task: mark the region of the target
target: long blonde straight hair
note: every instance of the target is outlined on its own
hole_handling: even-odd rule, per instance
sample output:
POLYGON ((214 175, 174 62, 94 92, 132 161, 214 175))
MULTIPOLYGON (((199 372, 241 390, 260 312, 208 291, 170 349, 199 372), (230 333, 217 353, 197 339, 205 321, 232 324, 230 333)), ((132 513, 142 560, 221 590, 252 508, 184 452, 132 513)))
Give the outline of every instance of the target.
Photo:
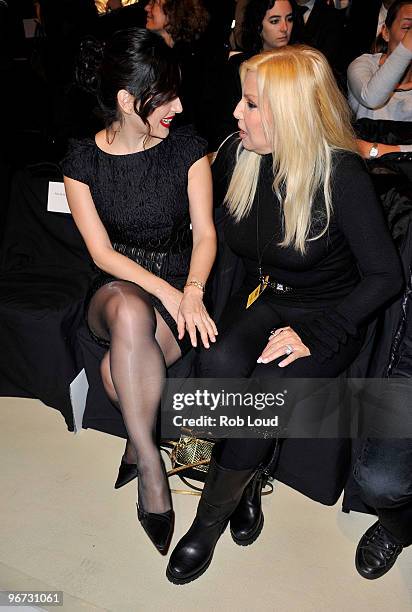
MULTIPOLYGON (((254 71, 257 77, 258 101, 264 132, 273 156, 273 189, 283 208, 284 228, 284 237, 280 245, 286 247, 291 245, 300 253, 304 254, 306 241, 318 239, 327 231, 332 211, 331 191, 332 153, 335 149, 357 152, 356 142, 350 121, 351 117, 349 108, 337 85, 326 58, 315 49, 302 45, 295 45, 260 53, 241 65, 241 80, 243 84, 247 71, 254 71), (315 196, 319 188, 323 191, 325 206, 325 225, 314 237, 308 238, 312 221, 312 207, 315 196)), ((249 214, 255 197, 260 169, 261 155, 245 149, 240 145, 238 151, 237 162, 228 189, 225 200, 232 215, 238 221, 249 214)))

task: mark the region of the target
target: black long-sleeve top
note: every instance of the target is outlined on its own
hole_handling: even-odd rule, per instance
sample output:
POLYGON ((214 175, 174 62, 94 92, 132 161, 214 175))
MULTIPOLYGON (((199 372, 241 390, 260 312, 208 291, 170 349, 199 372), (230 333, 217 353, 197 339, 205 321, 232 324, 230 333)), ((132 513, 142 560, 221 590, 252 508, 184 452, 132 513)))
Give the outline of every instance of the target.
MULTIPOLYGON (((335 152, 333 158, 332 189, 333 212, 328 230, 320 239, 306 242, 306 251, 303 255, 292 246, 286 247, 278 246, 283 236, 281 206, 272 189, 273 177, 271 154, 263 156, 256 195, 250 214, 238 222, 229 216, 225 230, 225 239, 232 250, 243 259, 248 278, 258 278, 259 257, 263 274, 293 290, 279 295, 267 288, 265 299, 281 300, 282 304, 307 307, 314 313, 293 326, 313 355, 321 361, 338 351, 341 343, 346 341, 348 334, 355 336, 381 306, 401 291, 403 283, 401 266, 397 252, 363 161, 355 154, 347 152, 335 152)), ((234 166, 238 139, 234 134, 222 147, 214 163, 215 197, 222 203, 234 166)), ((309 237, 316 236, 325 224, 325 211, 323 193, 318 193, 312 208, 312 224, 309 237)))

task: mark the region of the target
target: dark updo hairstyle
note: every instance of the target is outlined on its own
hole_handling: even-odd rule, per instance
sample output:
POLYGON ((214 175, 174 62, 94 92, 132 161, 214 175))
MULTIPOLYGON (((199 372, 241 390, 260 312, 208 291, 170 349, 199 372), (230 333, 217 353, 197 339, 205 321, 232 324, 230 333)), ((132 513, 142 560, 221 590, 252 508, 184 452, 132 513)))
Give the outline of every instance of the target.
POLYGON ((104 122, 107 128, 115 121, 121 120, 116 96, 120 90, 125 90, 135 97, 134 110, 148 127, 148 117, 155 109, 177 97, 180 84, 180 70, 170 49, 159 35, 144 29, 133 28, 116 32, 105 45, 93 38, 86 38, 82 43, 76 69, 76 81, 83 89, 96 94, 104 122))
POLYGON ((198 39, 206 30, 209 20, 209 14, 203 4, 202 0, 165 0, 162 9, 167 19, 166 31, 168 32, 174 42, 185 43, 191 43, 198 39))
MULTIPOLYGON (((273 8, 277 0, 249 0, 244 12, 240 35, 241 47, 242 51, 249 53, 256 54, 262 51, 262 40, 261 36, 262 30, 262 23, 267 11, 273 8)), ((301 39, 302 25, 302 15, 297 5, 296 0, 289 0, 292 8, 293 22, 293 27, 290 42, 292 44, 297 42, 301 39)))
MULTIPOLYGON (((389 6, 385 21, 385 25, 389 31, 398 15, 400 9, 404 6, 412 4, 412 0, 396 0, 389 6)), ((388 49, 388 43, 384 39, 381 32, 376 39, 371 52, 376 53, 380 52, 383 53, 387 53, 388 49)))

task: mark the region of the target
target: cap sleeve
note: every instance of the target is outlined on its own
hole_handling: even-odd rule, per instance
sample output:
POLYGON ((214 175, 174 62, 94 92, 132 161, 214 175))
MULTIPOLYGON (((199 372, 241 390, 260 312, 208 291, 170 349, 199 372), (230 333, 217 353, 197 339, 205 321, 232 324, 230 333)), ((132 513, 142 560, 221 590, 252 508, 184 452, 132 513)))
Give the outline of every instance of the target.
POLYGON ((91 140, 76 140, 72 139, 69 143, 69 147, 66 155, 60 163, 63 174, 68 177, 86 184, 90 184, 92 156, 94 148, 91 140))
POLYGON ((171 143, 176 144, 173 148, 173 155, 179 155, 186 171, 197 161, 207 154, 207 141, 198 135, 194 128, 191 126, 186 126, 176 129, 172 136, 171 143))

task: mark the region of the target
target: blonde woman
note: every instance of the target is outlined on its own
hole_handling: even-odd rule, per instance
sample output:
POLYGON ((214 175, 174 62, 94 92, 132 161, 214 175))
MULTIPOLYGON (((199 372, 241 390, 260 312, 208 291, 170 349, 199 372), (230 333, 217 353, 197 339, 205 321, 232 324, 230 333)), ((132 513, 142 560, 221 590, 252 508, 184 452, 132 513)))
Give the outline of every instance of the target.
MULTIPOLYGON (((240 131, 227 140, 218 153, 214 168, 216 185, 226 191, 224 201, 228 211, 225 238, 228 246, 243 262, 246 272, 242 287, 230 300, 220 321, 218 342, 209 350, 201 353, 199 368, 201 377, 333 378, 345 371, 359 353, 368 319, 402 287, 401 270, 396 251, 362 160, 356 153, 356 142, 350 126, 349 110, 336 84, 326 59, 320 52, 305 46, 286 47, 260 54, 245 62, 241 67, 242 97, 234 112, 240 131), (256 287, 266 287, 256 299, 256 287)), ((258 536, 264 524, 260 501, 261 470, 256 469, 271 451, 273 441, 265 439, 228 439, 217 445, 194 523, 172 553, 167 572, 170 581, 181 584, 194 580, 207 569, 219 538, 230 519, 232 538, 240 545, 251 544, 258 536)), ((339 441, 319 440, 286 440, 281 449, 281 456, 289 443, 301 457, 295 462, 290 458, 287 472, 276 476, 313 498, 326 503, 337 501, 322 496, 322 474, 316 472, 311 482, 303 483, 305 469, 326 447, 323 443, 339 445, 339 441)), ((334 470, 325 455, 322 462, 325 470, 334 470)))

